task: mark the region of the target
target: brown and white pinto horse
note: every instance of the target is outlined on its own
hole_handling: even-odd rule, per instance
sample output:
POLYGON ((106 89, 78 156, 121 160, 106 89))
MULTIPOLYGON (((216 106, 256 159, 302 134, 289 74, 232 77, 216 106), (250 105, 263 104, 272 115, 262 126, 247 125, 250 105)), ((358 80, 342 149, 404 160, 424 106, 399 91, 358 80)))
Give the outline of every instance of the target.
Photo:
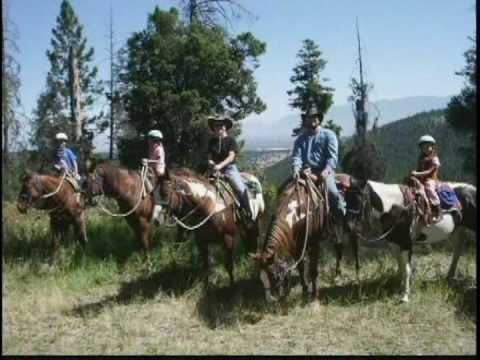
POLYGON ((62 177, 62 178, 34 173, 27 170, 22 180, 22 186, 17 201, 17 209, 22 213, 27 213, 29 208, 34 208, 47 211, 50 217, 50 224, 52 235, 53 259, 55 260, 58 252, 61 240, 63 241, 70 225, 73 225, 75 233, 80 244, 84 247, 88 241, 86 229, 86 221, 85 210, 78 193, 76 193, 72 185, 62 177))
POLYGON ((462 215, 460 220, 454 213, 442 211, 442 216, 440 220, 427 227, 421 219, 422 217, 409 193, 413 190, 404 184, 386 184, 374 181, 353 181, 352 191, 347 198, 347 207, 351 209, 358 209, 359 216, 355 221, 355 225, 349 227, 351 236, 362 245, 374 245, 365 243, 366 237, 377 236, 379 232, 382 234, 397 260, 402 286, 401 302, 408 302, 410 293, 410 283, 412 272, 411 259, 414 245, 418 243, 429 244, 442 241, 452 236, 454 243, 454 252, 447 278, 454 277, 463 242, 463 238, 460 233, 460 229, 467 228, 476 231, 476 186, 464 183, 447 183, 454 191, 462 206, 462 215))
POLYGON ((288 283, 290 271, 297 267, 300 274, 300 280, 304 295, 309 295, 312 300, 317 294, 318 259, 320 242, 328 239, 330 234, 326 230, 329 216, 326 205, 324 191, 317 192, 312 189, 315 185, 309 185, 302 180, 298 182, 290 182, 282 189, 276 213, 269 227, 266 240, 263 247, 263 251, 253 257, 260 269, 260 277, 264 286, 267 301, 274 301, 287 296, 289 289, 288 283), (312 287, 309 289, 304 268, 304 256, 308 253, 309 259, 309 276, 312 287), (292 258, 296 260, 295 265, 289 267, 288 260, 292 258))
POLYGON ((195 238, 203 264, 204 285, 208 290, 209 262, 208 249, 211 242, 219 242, 223 244, 225 255, 225 266, 228 272, 231 287, 234 282, 233 270, 234 264, 235 235, 241 228, 245 230, 246 250, 253 253, 257 250, 257 240, 259 232, 259 223, 265 209, 260 183, 256 177, 250 174, 241 173, 255 183, 259 191, 250 201, 251 208, 254 220, 250 226, 245 226, 236 213, 234 200, 230 193, 222 193, 205 178, 186 168, 180 168, 172 170, 167 169, 166 174, 160 181, 160 187, 162 198, 166 203, 162 211, 174 217, 175 221, 188 230, 195 230, 195 238))

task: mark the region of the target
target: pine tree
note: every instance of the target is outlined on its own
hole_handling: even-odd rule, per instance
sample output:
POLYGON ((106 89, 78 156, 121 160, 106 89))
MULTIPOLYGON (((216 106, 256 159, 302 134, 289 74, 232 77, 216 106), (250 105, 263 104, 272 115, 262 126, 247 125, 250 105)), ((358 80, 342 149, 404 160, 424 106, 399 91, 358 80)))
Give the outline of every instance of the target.
POLYGON ((460 150, 464 157, 464 170, 472 174, 476 174, 476 145, 477 141, 476 134, 477 122, 476 115, 476 80, 477 76, 476 57, 476 42, 474 37, 469 38, 473 43, 472 47, 464 53, 466 64, 463 70, 455 73, 466 78, 465 87, 461 90, 460 94, 453 97, 447 106, 446 117, 447 122, 458 132, 462 134, 466 137, 465 145, 460 150))
MULTIPOLYGON (((294 89, 287 91, 287 94, 292 97, 290 103, 290 107, 299 109, 303 113, 311 106, 315 104, 319 112, 321 112, 324 116, 333 103, 333 88, 322 85, 330 79, 320 77, 320 74, 325 68, 327 61, 321 58, 322 53, 312 39, 304 39, 302 49, 298 52, 297 56, 301 62, 293 68, 294 74, 289 80, 295 85, 294 89)), ((294 135, 298 134, 301 127, 294 130, 294 135)))
POLYGON ((56 27, 52 30, 51 49, 46 52, 51 67, 47 77, 47 83, 45 91, 38 100, 34 118, 32 143, 47 154, 51 152, 52 140, 51 136, 54 132, 60 130, 68 134, 70 142, 77 151, 81 159, 86 159, 92 151, 92 141, 95 128, 102 132, 107 124, 99 122, 104 114, 90 115, 91 110, 98 96, 103 92, 102 82, 97 80, 97 68, 91 64, 93 60, 94 52, 93 47, 87 47, 87 40, 83 34, 83 27, 68 0, 62 0, 60 13, 56 20, 56 27))
POLYGON ((178 12, 175 8, 167 12, 156 8, 150 15, 146 29, 133 34, 128 40, 124 53, 125 58, 124 67, 119 75, 125 91, 122 96, 128 115, 129 128, 118 144, 120 160, 129 167, 137 167, 140 159, 146 152, 146 145, 142 137, 154 128, 161 130, 164 136, 168 165, 176 164, 196 167, 206 164, 207 144, 211 134, 207 126, 207 117, 213 113, 228 114, 235 122, 234 135, 240 132, 240 121, 253 112, 260 114, 266 107, 256 94, 256 82, 252 74, 258 65, 258 58, 265 50, 265 45, 249 33, 240 34, 234 38, 229 38, 221 28, 206 26, 199 22, 187 26, 180 21, 178 12))

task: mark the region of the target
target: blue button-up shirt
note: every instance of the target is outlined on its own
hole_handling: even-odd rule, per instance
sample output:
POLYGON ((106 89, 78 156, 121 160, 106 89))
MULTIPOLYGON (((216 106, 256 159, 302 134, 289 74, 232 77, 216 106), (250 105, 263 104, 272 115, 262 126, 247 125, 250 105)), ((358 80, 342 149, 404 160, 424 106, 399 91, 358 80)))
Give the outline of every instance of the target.
POLYGON ((309 167, 321 171, 328 165, 334 170, 336 169, 338 158, 338 141, 335 133, 331 130, 322 127, 317 134, 310 134, 307 132, 299 136, 295 141, 292 156, 292 162, 293 170, 300 170, 305 167, 309 167))
POLYGON ((75 169, 75 164, 77 160, 77 158, 73 152, 73 151, 68 148, 64 147, 66 148, 59 147, 56 153, 56 160, 57 164, 63 167, 62 164, 62 160, 65 162, 68 167, 66 170, 70 173, 73 173, 75 169))

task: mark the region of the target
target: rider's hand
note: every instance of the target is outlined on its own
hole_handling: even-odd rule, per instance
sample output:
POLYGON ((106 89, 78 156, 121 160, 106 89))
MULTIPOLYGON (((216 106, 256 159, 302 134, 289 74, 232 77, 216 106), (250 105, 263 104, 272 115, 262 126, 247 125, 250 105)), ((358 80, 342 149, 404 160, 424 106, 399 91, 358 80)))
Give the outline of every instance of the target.
POLYGON ((312 174, 311 169, 312 168, 306 168, 302 171, 304 175, 308 177, 312 174))
POLYGON ((328 166, 321 172, 321 176, 324 180, 325 179, 329 176, 331 172, 329 167, 328 166))
POLYGON ((208 163, 209 167, 214 167, 215 166, 215 162, 212 160, 208 160, 208 163))
POLYGON ((296 168, 293 172, 293 177, 296 181, 297 180, 300 178, 300 171, 297 169, 296 168))
POLYGON ((220 171, 221 169, 222 168, 218 165, 216 163, 213 167, 214 170, 216 171, 220 171))
POLYGON ((148 166, 148 159, 144 158, 142 158, 142 165, 144 166, 148 166))

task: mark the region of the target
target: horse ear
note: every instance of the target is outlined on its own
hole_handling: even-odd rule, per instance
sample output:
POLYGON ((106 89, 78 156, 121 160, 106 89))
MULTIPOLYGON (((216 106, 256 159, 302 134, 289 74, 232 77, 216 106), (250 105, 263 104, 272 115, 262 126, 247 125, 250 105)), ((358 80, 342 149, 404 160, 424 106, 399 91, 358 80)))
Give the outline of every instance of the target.
POLYGON ((88 158, 85 163, 86 165, 86 169, 87 173, 91 173, 95 170, 97 163, 95 158, 88 158))

